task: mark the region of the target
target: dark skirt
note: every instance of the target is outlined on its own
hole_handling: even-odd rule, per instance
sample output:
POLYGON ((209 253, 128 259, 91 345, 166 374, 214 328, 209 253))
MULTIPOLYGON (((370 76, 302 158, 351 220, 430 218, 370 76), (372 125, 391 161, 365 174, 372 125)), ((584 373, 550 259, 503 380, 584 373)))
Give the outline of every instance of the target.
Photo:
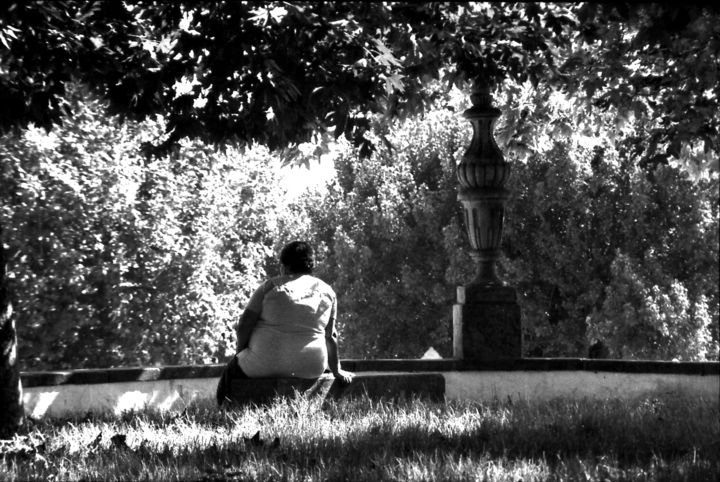
POLYGON ((218 406, 222 407, 224 403, 231 403, 231 380, 236 379, 249 378, 243 371, 238 364, 237 359, 237 355, 234 355, 225 366, 219 380, 216 392, 216 397, 218 406))

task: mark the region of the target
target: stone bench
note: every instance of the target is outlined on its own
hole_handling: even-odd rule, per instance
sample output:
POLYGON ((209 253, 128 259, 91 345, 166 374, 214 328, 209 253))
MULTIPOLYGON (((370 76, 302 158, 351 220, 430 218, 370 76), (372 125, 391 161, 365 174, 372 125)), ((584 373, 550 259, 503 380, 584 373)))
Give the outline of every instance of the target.
POLYGON ((319 379, 274 378, 232 379, 230 396, 238 405, 260 404, 267 403, 278 397, 292 397, 298 394, 310 397, 318 397, 324 400, 357 397, 368 397, 374 400, 393 400, 416 397, 428 400, 442 402, 445 397, 445 379, 441 373, 421 373, 375 374, 357 374, 351 384, 343 384, 335 379, 331 374, 324 374, 319 379))

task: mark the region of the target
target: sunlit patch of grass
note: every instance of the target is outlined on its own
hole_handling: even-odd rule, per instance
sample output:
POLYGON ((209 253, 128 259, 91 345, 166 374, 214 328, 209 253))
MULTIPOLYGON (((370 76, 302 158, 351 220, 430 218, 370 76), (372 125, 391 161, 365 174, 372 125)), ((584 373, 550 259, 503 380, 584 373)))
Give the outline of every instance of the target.
POLYGON ((119 417, 103 416, 35 422, 13 441, 3 442, 0 480, 190 480, 500 480, 716 480, 720 472, 720 426, 718 401, 656 397, 632 401, 555 400, 551 402, 435 403, 414 399, 396 402, 370 400, 366 398, 323 403, 312 399, 279 399, 269 405, 222 412, 209 403, 194 405, 181 414, 153 412, 129 413, 119 417))

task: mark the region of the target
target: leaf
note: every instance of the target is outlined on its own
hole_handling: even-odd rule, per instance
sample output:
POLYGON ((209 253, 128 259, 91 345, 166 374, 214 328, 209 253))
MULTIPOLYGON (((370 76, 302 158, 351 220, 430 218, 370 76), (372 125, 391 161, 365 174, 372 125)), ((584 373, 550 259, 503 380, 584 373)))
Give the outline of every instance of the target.
POLYGON ((405 90, 405 86, 403 80, 404 76, 400 74, 393 74, 389 76, 385 76, 385 91, 388 95, 392 95, 395 91, 404 92, 405 90))
POLYGON ((380 64, 387 67, 393 66, 398 67, 402 67, 402 63, 395 57, 390 49, 379 39, 373 39, 375 46, 379 53, 379 55, 374 56, 374 60, 380 64))

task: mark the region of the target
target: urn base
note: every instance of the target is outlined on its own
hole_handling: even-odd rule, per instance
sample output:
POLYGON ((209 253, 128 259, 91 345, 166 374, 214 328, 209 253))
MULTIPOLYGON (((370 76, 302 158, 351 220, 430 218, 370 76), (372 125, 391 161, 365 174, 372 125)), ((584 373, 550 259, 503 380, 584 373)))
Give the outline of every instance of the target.
POLYGON ((472 284, 458 287, 457 303, 453 306, 453 357, 461 359, 492 360, 518 358, 522 358, 522 335, 520 310, 515 289, 511 287, 472 284))

